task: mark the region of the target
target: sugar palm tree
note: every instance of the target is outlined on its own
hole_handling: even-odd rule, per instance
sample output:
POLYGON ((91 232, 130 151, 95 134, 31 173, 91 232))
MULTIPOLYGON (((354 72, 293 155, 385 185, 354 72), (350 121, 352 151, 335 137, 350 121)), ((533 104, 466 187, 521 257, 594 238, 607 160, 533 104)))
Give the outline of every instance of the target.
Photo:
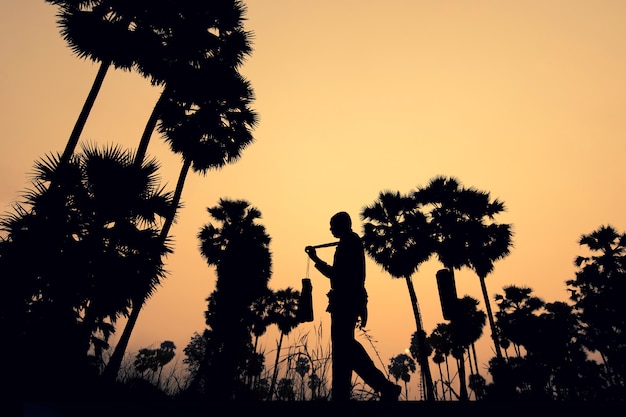
POLYGON ((577 268, 575 279, 568 280, 567 284, 571 293, 570 298, 573 302, 583 325, 584 343, 590 350, 599 352, 603 360, 613 374, 614 383, 623 387, 626 380, 626 338, 623 330, 626 326, 626 310, 623 298, 626 280, 626 233, 621 233, 612 225, 603 225, 590 233, 581 235, 578 243, 586 248, 589 253, 585 256, 577 256, 573 262, 577 268))
MULTIPOLYGON (((181 67, 188 65, 195 67, 208 58, 215 59, 234 68, 241 64, 245 56, 251 52, 249 34, 243 31, 242 24, 245 7, 241 2, 234 0, 203 2, 188 0, 174 2, 156 2, 152 0, 135 0, 131 2, 123 2, 108 0, 44 0, 59 7, 57 15, 61 34, 73 52, 80 58, 86 58, 100 63, 99 69, 61 158, 61 163, 66 163, 74 151, 80 136, 110 66, 124 70, 137 69, 141 74, 150 79, 153 85, 166 85, 168 81, 178 78, 181 67)), ((159 117, 160 110, 159 101, 155 107, 144 132, 137 154, 138 165, 145 157, 148 143, 159 117)), ((164 90, 163 101, 170 96, 164 90)))
MULTIPOLYGON (((131 153, 114 146, 104 150, 85 146, 82 153, 74 155, 66 165, 60 165, 60 157, 50 156, 35 163, 34 188, 25 194, 25 204, 16 206, 16 213, 2 220, 2 227, 8 234, 7 240, 3 241, 0 267, 9 269, 23 284, 13 295, 23 303, 21 316, 26 347, 40 345, 41 339, 52 332, 64 340, 63 349, 45 365, 56 363, 68 371, 72 369, 72 364, 89 357, 99 362, 117 317, 127 314, 130 301, 137 293, 149 293, 154 290, 154 281, 140 281, 144 277, 164 274, 161 258, 169 249, 161 245, 156 227, 161 215, 169 211, 170 195, 158 186, 157 163, 149 160, 139 169, 134 165, 131 153), (38 266, 26 260, 34 249, 38 254, 38 266), (57 184, 50 189, 49 183, 57 184)), ((41 352, 34 356, 46 360, 41 352)), ((46 353, 57 351, 49 348, 46 353)))
POLYGON ((537 338, 534 331, 537 327, 537 318, 536 313, 545 306, 545 302, 540 298, 533 295, 531 288, 512 285, 503 287, 504 294, 496 294, 495 299, 499 310, 496 314, 497 325, 504 339, 510 341, 513 345, 517 356, 520 357, 523 355, 521 348, 534 344, 533 339, 537 338))
POLYGON ((486 276, 493 271, 495 262, 504 258, 509 255, 512 244, 512 226, 508 224, 499 224, 495 222, 495 217, 505 211, 504 203, 497 199, 491 200, 490 193, 470 188, 463 190, 463 198, 468 200, 466 206, 471 207, 471 211, 467 211, 470 230, 470 236, 468 240, 469 266, 478 275, 490 325, 492 337, 497 357, 502 357, 498 335, 485 282, 486 276))
POLYGON ((274 301, 275 296, 274 292, 268 289, 266 293, 262 295, 253 302, 250 309, 251 317, 251 331, 254 338, 254 346, 255 352, 257 351, 259 338, 265 334, 269 325, 271 324, 271 311, 274 301))
POLYGON ((269 290, 267 286, 272 272, 272 264, 269 244, 271 240, 264 227, 256 222, 261 216, 260 211, 244 200, 236 200, 220 199, 219 205, 207 209, 216 223, 209 223, 202 227, 198 235, 201 253, 209 265, 216 268, 217 281, 213 295, 214 301, 207 312, 207 325, 211 328, 213 352, 219 352, 219 356, 215 357, 205 372, 218 374, 207 379, 212 387, 209 393, 220 399, 230 399, 234 395, 237 378, 245 367, 245 360, 252 349, 251 332, 253 321, 249 319, 249 312, 256 301, 269 290))
POLYGON ((74 152, 83 129, 110 67, 130 71, 139 55, 143 51, 153 49, 147 46, 156 42, 156 34, 142 24, 146 21, 145 6, 149 5, 150 1, 121 2, 108 0, 44 0, 48 3, 58 6, 57 21, 62 36, 74 53, 80 58, 84 58, 101 63, 88 95, 72 131, 60 160, 61 165, 67 163, 74 152))
POLYGON ((93 315, 93 311, 102 307, 110 309, 103 311, 110 315, 122 311, 126 315, 130 300, 135 297, 137 293, 151 295, 162 277, 166 276, 161 257, 170 251, 167 242, 159 239, 158 223, 170 212, 171 194, 158 187, 157 166, 156 160, 147 161, 140 167, 135 166, 132 153, 123 151, 118 147, 113 147, 100 151, 97 147, 84 146, 84 151, 86 184, 89 200, 81 202, 92 214, 91 226, 101 233, 93 233, 84 239, 88 245, 85 254, 85 258, 100 253, 98 260, 92 263, 92 267, 102 276, 99 281, 107 285, 92 285, 89 305, 84 307, 85 312, 83 322, 90 323, 89 318, 99 317, 102 313, 93 315), (116 305, 115 302, 119 297, 122 304, 116 305), (104 252, 101 248, 104 241, 104 252))
POLYGON ((467 383, 465 368, 464 352, 475 342, 479 339, 482 334, 482 330, 485 324, 485 313, 481 311, 477 310, 478 301, 469 296, 465 296, 459 300, 457 306, 458 312, 450 322, 450 331, 453 343, 452 352, 453 356, 458 360, 458 364, 460 384, 460 400, 464 401, 468 400, 467 383))
POLYGON ((274 394, 278 375, 278 367, 284 336, 289 334, 292 330, 298 326, 300 320, 297 314, 298 308, 298 301, 300 296, 300 292, 289 287, 274 292, 273 303, 270 309, 270 321, 276 324, 279 330, 280 334, 278 341, 273 373, 268 394, 268 399, 271 400, 274 394))
MULTIPOLYGON (((248 81, 236 71, 219 65, 209 65, 200 69, 194 69, 184 75, 178 84, 186 87, 178 89, 178 93, 161 102, 161 111, 158 129, 173 152, 181 155, 183 160, 174 195, 175 209, 166 220, 161 233, 165 239, 174 220, 187 175, 190 170, 203 174, 213 169, 220 169, 227 165, 238 161, 244 149, 254 141, 252 132, 257 122, 257 114, 249 107, 254 99, 254 93, 248 81)), ((139 163, 143 157, 137 155, 135 162, 139 163)))
POLYGON ((410 380, 411 376, 410 374, 416 371, 416 367, 415 362, 412 357, 404 353, 402 353, 390 359, 390 363, 388 366, 389 373, 393 376, 396 382, 402 380, 404 384, 405 394, 406 392, 408 397, 408 387, 407 385, 410 380))
MULTIPOLYGON (((254 140, 251 131, 256 122, 256 114, 248 108, 252 93, 247 81, 235 75, 239 88, 233 88, 230 93, 232 97, 208 102, 186 115, 180 102, 171 104, 172 108, 180 110, 177 114, 180 118, 175 124, 174 111, 168 113, 166 122, 161 123, 160 129, 175 150, 181 150, 183 161, 173 198, 173 208, 164 221, 160 234, 163 241, 167 240, 170 229, 174 222, 181 199, 185 181, 189 170, 206 173, 210 169, 218 169, 229 163, 237 161, 243 149, 254 140)), ((147 298, 141 297, 134 301, 131 314, 111 360, 111 372, 116 373, 144 302, 147 298)), ((136 156, 135 163, 140 160, 136 156)))
POLYGON ((233 200, 221 198, 218 205, 207 209, 211 215, 221 226, 210 223, 204 226, 197 235, 201 242, 201 253, 210 265, 215 266, 218 279, 216 283, 216 290, 237 292, 237 303, 249 308, 258 297, 265 294, 272 271, 272 264, 269 246, 271 239, 262 225, 256 223, 261 217, 261 212, 244 200, 233 200))
POLYGON ((420 338, 418 360, 426 392, 426 400, 434 400, 432 381, 428 360, 429 351, 425 343, 425 335, 417 297, 412 280, 412 276, 417 270, 420 264, 428 260, 434 249, 434 242, 426 218, 419 210, 410 197, 396 192, 384 191, 379 193, 378 199, 371 205, 363 207, 360 214, 361 219, 364 223, 362 240, 366 251, 370 257, 394 278, 403 278, 406 282, 414 315, 417 331, 420 338))
MULTIPOLYGON (((432 333, 428 336, 427 341, 434 351, 433 360, 438 366, 440 379, 442 387, 442 399, 446 399, 446 390, 448 391, 450 400, 452 400, 452 395, 453 391, 451 384, 450 372, 448 358, 451 354, 452 346, 451 327, 450 323, 438 323, 432 333), (446 369, 446 376, 444 377, 441 364, 445 362, 446 369)), ((414 336, 409 349, 412 355, 417 349, 413 342, 414 336)))
POLYGON ((431 228, 436 240, 436 247, 434 251, 442 264, 454 274, 454 270, 466 266, 469 262, 467 258, 467 242, 469 238, 468 221, 467 212, 472 209, 463 199, 463 189, 459 181, 455 177, 448 178, 439 176, 430 180, 427 186, 417 188, 412 194, 415 204, 421 206, 426 213, 431 228))
MULTIPOLYGON (((237 0, 224 0, 209 2, 187 0, 182 2, 172 2, 173 9, 165 8, 155 8, 151 19, 163 22, 158 27, 158 32, 163 35, 157 47, 150 53, 143 54, 137 61, 136 69, 154 85, 162 87, 162 92, 145 127, 138 148, 136 159, 138 164, 145 156, 150 139, 158 123, 170 112, 198 113, 198 106, 207 112, 207 104, 222 100, 230 100, 229 104, 233 104, 232 98, 241 90, 231 82, 239 75, 237 71, 252 51, 250 38, 251 34, 245 30, 243 24, 246 11, 245 5, 237 0)), ((232 116, 216 124, 213 117, 213 133, 217 133, 218 127, 223 125, 227 126, 234 122, 232 116)), ((246 91, 243 96, 250 97, 252 91, 246 91)), ((232 113, 239 111, 236 105, 231 109, 232 113)), ((165 121, 165 131, 172 126, 165 121)), ((179 117, 172 122, 179 123, 179 117)), ((173 148, 173 152, 180 152, 173 148)))
MULTIPOLYGON (((257 115, 249 107, 255 96, 248 81, 238 73, 237 68, 251 51, 248 39, 249 35, 243 29, 245 7, 238 1, 225 0, 221 2, 184 2, 179 10, 173 14, 160 10, 169 26, 168 34, 154 55, 144 54, 137 64, 140 72, 151 79, 153 84, 165 86, 146 125, 135 158, 135 163, 139 165, 145 156, 150 138, 155 128, 163 135, 173 151, 182 155, 183 162, 174 194, 174 208, 166 219, 160 235, 165 240, 174 221, 179 206, 186 177, 190 169, 204 174, 211 169, 218 169, 239 159, 241 152, 254 140, 251 131, 257 123, 257 115), (173 22, 169 15, 178 16, 173 22)), ((107 378, 111 379, 116 374, 145 298, 139 298, 134 301, 132 311, 123 333, 107 367, 107 378)))
POLYGON ((456 178, 439 176, 432 179, 426 187, 420 187, 412 194, 417 203, 427 208, 429 220, 437 239, 437 256, 441 263, 451 272, 454 280, 454 270, 468 267, 474 270, 479 278, 491 329, 491 333, 497 356, 501 357, 500 345, 484 277, 493 271, 495 261, 502 259, 510 253, 512 232, 510 224, 495 224, 494 217, 505 210, 504 204, 497 199, 491 200, 490 193, 471 188, 463 187, 456 178))

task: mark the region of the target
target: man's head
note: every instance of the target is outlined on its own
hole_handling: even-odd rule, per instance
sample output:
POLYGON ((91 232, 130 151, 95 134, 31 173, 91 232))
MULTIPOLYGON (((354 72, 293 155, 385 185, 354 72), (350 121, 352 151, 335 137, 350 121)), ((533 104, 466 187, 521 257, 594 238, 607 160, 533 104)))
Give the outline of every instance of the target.
POLYGON ((330 222, 330 230, 333 235, 338 238, 342 236, 346 233, 352 231, 352 224, 350 216, 347 212, 339 212, 331 217, 330 222))

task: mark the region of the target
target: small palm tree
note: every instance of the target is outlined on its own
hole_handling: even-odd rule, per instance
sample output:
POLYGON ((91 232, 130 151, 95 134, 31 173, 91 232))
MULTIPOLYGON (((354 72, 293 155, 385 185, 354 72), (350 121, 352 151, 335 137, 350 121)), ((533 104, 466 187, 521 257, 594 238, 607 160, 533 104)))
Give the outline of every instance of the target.
POLYGON ((452 350, 453 356, 458 359, 458 363, 460 383, 460 400, 464 401, 469 399, 467 388, 467 382, 465 368, 464 352, 468 350, 471 345, 481 337, 483 328, 485 324, 485 313, 481 311, 477 310, 478 301, 469 296, 465 296, 458 300, 457 312, 450 323, 450 331, 453 343, 452 350))
POLYGON ((289 334, 300 322, 299 318, 297 314, 298 308, 298 301, 300 297, 300 292, 288 287, 288 288, 276 291, 270 311, 270 321, 276 324, 280 332, 277 348, 272 378, 268 395, 268 399, 272 399, 275 391, 275 387, 278 375, 278 367, 284 336, 289 334))
POLYGON ((133 363, 135 370, 139 372, 143 376, 148 369, 152 372, 152 382, 159 386, 161 382, 161 376, 163 368, 174 358, 176 346, 170 341, 163 341, 158 349, 154 349, 146 348, 140 349, 133 363))
POLYGON ((254 340, 254 348, 257 352, 259 338, 265 334, 269 325, 272 324, 271 314, 271 310, 274 304, 275 293, 268 289, 268 291, 253 302, 250 309, 251 317, 251 329, 254 340))
POLYGON ((391 358, 391 362, 388 366, 389 373, 393 376, 396 382, 403 380, 405 392, 408 394, 408 388, 407 384, 410 382, 411 374, 416 371, 416 365, 414 360, 408 355, 403 353, 391 358))
MULTIPOLYGON (((452 350, 452 339, 450 325, 449 323, 439 323, 428 337, 427 341, 434 351, 433 360, 438 366, 442 388, 442 399, 445 399, 445 394, 448 390, 450 400, 452 400, 452 391, 450 373, 448 358, 451 354, 452 350), (444 377, 441 364, 445 362, 446 369, 446 376, 444 377)), ((413 354, 416 349, 413 343, 411 343, 410 352, 413 354)))

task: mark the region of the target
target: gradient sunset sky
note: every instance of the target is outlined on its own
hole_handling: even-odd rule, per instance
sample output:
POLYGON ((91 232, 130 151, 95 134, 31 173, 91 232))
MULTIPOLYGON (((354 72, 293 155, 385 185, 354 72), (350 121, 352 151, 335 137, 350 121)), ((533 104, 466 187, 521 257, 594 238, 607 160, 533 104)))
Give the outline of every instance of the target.
MULTIPOLYGON (((128 351, 173 340, 180 358, 193 333, 203 331, 206 300, 215 283, 215 273, 199 255, 197 233, 211 219, 206 210, 221 198, 244 199, 262 212, 261 222, 272 239, 273 266, 272 289, 299 288, 308 268, 304 246, 332 241, 327 221, 337 210, 351 213, 356 231, 361 233, 360 209, 374 202, 382 190, 409 192, 438 175, 451 176, 504 202, 508 210, 495 221, 512 224, 514 248, 486 279, 491 298, 506 285, 527 286, 546 302, 567 301, 566 280, 574 278, 573 258, 586 252, 577 243, 579 237, 609 223, 622 233, 626 228, 626 2, 622 0, 458 0, 454 1, 248 0, 246 29, 254 32, 253 52, 241 70, 257 93, 253 107, 260 116, 254 142, 243 154, 239 162, 204 176, 189 174, 183 194, 183 208, 172 230, 176 252, 167 259, 168 277, 142 311, 128 351)), ((3 136, 0 146, 0 208, 6 212, 28 186, 33 162, 49 153, 62 153, 99 66, 74 57, 57 30, 55 8, 40 0, 0 0, 0 92, 0 124, 3 136)), ((134 150, 160 91, 139 75, 110 69, 83 133, 80 143, 115 144, 134 150)), ((369 260, 367 283, 370 316, 368 330, 384 363, 407 348, 415 326, 405 281, 392 278, 369 260)), ((425 327, 428 333, 443 319, 434 275, 441 265, 433 258, 413 276, 425 327)), ((296 327, 289 340, 320 326, 329 335, 329 315, 324 312, 328 282, 310 265, 316 321, 296 327)), ((173 191, 181 164, 155 133, 147 152, 162 163, 162 180, 173 191)), ((471 270, 456 273, 457 294, 475 297, 485 309, 478 279, 471 270)), ((493 356, 488 325, 478 346, 483 377, 489 359, 493 356)), ((275 332, 264 339, 265 350, 275 349, 275 332)), ((317 251, 324 260, 332 260, 333 248, 317 251)))

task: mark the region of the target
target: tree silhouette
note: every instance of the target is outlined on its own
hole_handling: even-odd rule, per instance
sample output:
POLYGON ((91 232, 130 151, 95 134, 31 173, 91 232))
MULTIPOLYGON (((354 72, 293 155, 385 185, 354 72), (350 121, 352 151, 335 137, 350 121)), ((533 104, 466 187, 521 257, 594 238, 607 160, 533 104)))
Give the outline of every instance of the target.
POLYGON ((164 366, 168 364, 175 356, 175 351, 176 347, 174 343, 170 341, 163 341, 158 349, 154 349, 146 348, 140 349, 133 364, 135 368, 142 376, 146 371, 150 370, 155 378, 157 386, 159 385, 161 378, 161 374, 164 366))
MULTIPOLYGON (((218 2, 199 2, 191 1, 167 3, 169 7, 152 9, 151 18, 159 22, 154 30, 163 36, 151 54, 144 54, 138 59, 137 68, 144 76, 149 77, 154 85, 163 85, 163 91, 148 120, 138 147, 135 162, 139 165, 145 156, 149 141, 155 128, 163 135, 173 151, 182 155, 183 163, 173 197, 174 205, 161 230, 161 239, 166 240, 176 215, 189 169, 205 174, 210 169, 217 169, 238 160, 243 149, 253 141, 251 131, 257 121, 257 115, 248 107, 255 97, 249 83, 238 72, 238 68, 250 52, 249 35, 243 28, 245 6, 239 1, 226 0, 218 2)), ((107 369, 108 379, 116 374, 145 298, 138 298, 134 300, 131 314, 107 369)))
POLYGON ((496 313, 497 325, 504 339, 508 340, 513 344, 517 357, 522 356, 521 347, 534 343, 530 340, 534 335, 532 331, 536 326, 536 319, 535 312, 544 307, 545 302, 541 299, 532 295, 532 289, 530 288, 511 285, 503 288, 505 294, 496 294, 495 299, 500 311, 496 313))
POLYGON ((450 332, 452 344, 451 352, 458 362, 460 385, 460 400, 464 401, 468 399, 464 352, 475 342, 479 339, 482 334, 482 330, 485 324, 485 313, 481 311, 477 310, 478 301, 469 296, 465 296, 457 301, 457 312, 450 322, 450 332))
POLYGON ((206 394, 221 400, 234 399, 244 387, 240 377, 245 373, 246 362, 253 351, 251 340, 252 319, 250 317, 253 303, 268 291, 267 285, 272 273, 271 254, 269 248, 270 238, 263 226, 255 223, 261 216, 261 212, 244 200, 220 199, 219 205, 207 209, 217 224, 209 223, 202 227, 198 235, 201 242, 200 249, 202 255, 210 266, 215 266, 217 277, 215 289, 208 299, 209 304, 205 319, 211 331, 207 333, 208 348, 204 372, 206 386, 206 394))
POLYGON ((378 198, 373 204, 363 207, 360 214, 361 219, 364 223, 362 240, 366 251, 370 257, 394 278, 404 278, 406 282, 409 293, 419 339, 419 353, 416 357, 420 366, 427 401, 434 400, 433 388, 428 359, 430 351, 425 342, 425 336, 417 296, 411 278, 421 264, 429 259, 434 249, 434 242, 425 217, 419 210, 410 197, 402 195, 398 192, 380 192, 378 198))
MULTIPOLYGON (((15 354, 30 358, 25 372, 37 393, 32 395, 63 395, 72 391, 64 383, 77 383, 80 374, 87 371, 86 367, 98 369, 102 363, 102 353, 108 346, 108 339, 119 316, 127 314, 131 299, 138 293, 150 294, 156 287, 156 282, 142 278, 165 275, 160 257, 170 249, 158 239, 157 225, 163 214, 169 211, 171 196, 160 188, 156 174, 158 166, 154 160, 148 161, 140 168, 134 165, 131 153, 114 146, 103 150, 85 146, 82 153, 74 155, 68 164, 61 165, 58 157, 50 156, 36 163, 32 190, 26 192, 24 203, 15 205, 14 213, 2 219, 1 228, 7 235, 0 247, 0 268, 6 276, 12 275, 21 286, 2 294, 2 326, 6 336, 14 335, 17 342, 15 354), (43 352, 39 347, 48 340, 64 340, 62 344, 43 352), (13 319, 24 327, 16 329, 10 324, 13 319), (53 380, 62 374, 67 381, 53 380), (32 262, 33 253, 37 254, 38 263, 32 262)), ((86 390, 89 384, 84 381, 78 388, 86 390)))
POLYGON ((388 366, 389 373, 393 376, 396 381, 402 380, 404 384, 404 388, 406 393, 408 393, 408 389, 407 385, 410 380, 410 374, 416 371, 416 367, 415 362, 409 355, 403 353, 391 358, 391 362, 388 366))
MULTIPOLYGON (((502 357, 497 329, 494 319, 485 279, 487 275, 493 271, 494 267, 493 263, 497 260, 502 259, 510 253, 511 241, 512 235, 511 226, 507 224, 483 223, 482 218, 474 218, 477 222, 475 225, 475 230, 472 234, 472 238, 469 242, 470 258, 470 267, 475 271, 478 276, 490 326, 492 339, 494 343, 495 352, 498 357, 502 357)), ((498 206, 497 210, 489 210, 484 216, 491 219, 495 213, 500 211, 497 203, 489 203, 490 207, 494 205, 498 206)))
POLYGON ((311 362, 309 357, 305 354, 301 354, 297 356, 295 368, 296 373, 300 376, 300 398, 304 400, 305 398, 305 391, 304 389, 305 385, 304 380, 305 382, 305 377, 311 370, 311 362))
POLYGON ((254 345, 255 351, 257 351, 259 338, 266 333, 268 326, 272 324, 272 310, 274 303, 275 293, 268 289, 267 293, 262 295, 254 301, 251 307, 251 317, 252 321, 251 326, 252 334, 254 338, 254 345))
MULTIPOLYGON (((245 107, 253 97, 247 82, 235 70, 250 52, 249 34, 244 31, 242 25, 245 8, 241 2, 232 0, 206 2, 188 1, 166 2, 143 1, 119 2, 110 0, 90 1, 65 1, 45 0, 59 7, 58 17, 62 35, 77 56, 100 62, 100 68, 61 158, 61 163, 67 163, 75 148, 108 69, 111 65, 127 70, 136 69, 155 85, 162 85, 164 89, 147 123, 136 154, 135 162, 139 166, 143 163, 150 138, 160 118, 169 113, 169 122, 161 125, 160 132, 175 143, 184 136, 187 142, 198 141, 194 148, 183 153, 183 164, 174 195, 174 207, 163 226, 161 240, 166 241, 180 201, 187 172, 191 168, 201 172, 234 161, 241 151, 252 139, 248 129, 256 123, 256 116, 245 107), (184 128, 185 120, 187 125, 199 126, 194 129, 184 128), (172 117, 182 112, 186 117, 172 117), (179 107, 179 112, 173 111, 173 107, 179 107)), ((131 334, 146 296, 138 296, 133 302, 132 312, 103 377, 110 381, 116 375, 131 334)))
POLYGON ((529 352, 527 358, 551 371, 550 377, 544 385, 550 387, 549 395, 559 401, 584 401, 606 399, 611 397, 603 393, 611 393, 610 386, 607 386, 607 381, 596 362, 588 359, 586 350, 580 340, 581 323, 574 311, 573 307, 564 302, 554 302, 545 304, 544 310, 539 316, 539 327, 535 330, 541 340, 529 352))
POLYGON ((74 53, 80 58, 87 58, 94 62, 100 62, 99 69, 85 102, 69 138, 64 151, 60 158, 60 164, 66 164, 74 152, 85 124, 111 64, 118 69, 129 70, 133 67, 140 51, 149 49, 146 44, 148 29, 142 24, 145 20, 143 7, 137 7, 137 2, 123 2, 107 0, 44 0, 48 3, 58 6, 57 21, 62 36, 74 53))
POLYGON ((194 332, 188 345, 182 350, 186 357, 183 359, 183 363, 187 365, 188 377, 190 381, 196 380, 199 376, 199 373, 202 367, 202 363, 206 355, 207 348, 206 343, 206 339, 201 334, 194 332))
POLYGON ((500 310, 497 314, 498 324, 503 334, 515 344, 518 356, 509 359, 505 362, 498 358, 490 362, 490 370, 494 383, 487 387, 487 392, 496 398, 534 400, 548 400, 571 401, 609 399, 616 398, 599 366, 595 361, 588 359, 584 346, 580 341, 580 323, 572 307, 563 302, 545 303, 540 298, 532 296, 532 289, 510 286, 505 288, 505 295, 497 294, 500 310))
POLYGON ((430 180, 427 186, 417 188, 412 197, 427 211, 427 215, 437 241, 435 252, 441 263, 451 272, 454 280, 454 270, 465 266, 473 269, 479 277, 481 288, 491 327, 492 338, 494 342, 496 354, 501 357, 500 346, 484 278, 493 271, 494 262, 507 256, 510 250, 512 233, 510 225, 494 223, 494 217, 505 210, 504 204, 496 199, 491 201, 489 193, 472 188, 463 187, 458 179, 451 177, 437 176, 430 180))
POLYGON ((285 289, 275 291, 270 310, 270 314, 269 318, 271 322, 276 324, 280 332, 279 340, 278 340, 273 373, 268 395, 268 399, 272 399, 278 375, 278 367, 284 336, 289 334, 300 322, 297 312, 298 308, 298 301, 300 296, 300 292, 289 287, 285 289))
POLYGON ((612 226, 606 225, 580 237, 579 244, 586 246, 591 253, 591 256, 577 256, 574 262, 579 269, 575 278, 566 282, 575 308, 583 325, 583 343, 589 350, 599 352, 612 375, 612 385, 623 388, 626 383, 626 337, 624 333, 625 326, 626 307, 622 295, 626 293, 626 233, 620 233, 612 226))
MULTIPOLYGON (((442 399, 445 399, 446 389, 449 394, 449 399, 452 400, 452 396, 453 390, 451 384, 450 372, 448 358, 451 354, 453 345, 450 326, 450 323, 439 323, 428 337, 427 342, 432 348, 434 350, 433 361, 438 366, 442 388, 442 399), (444 377, 441 364, 445 362, 446 368, 446 376, 444 377)), ((412 354, 416 349, 413 342, 415 336, 414 334, 410 348, 411 355, 416 356, 412 354)))

